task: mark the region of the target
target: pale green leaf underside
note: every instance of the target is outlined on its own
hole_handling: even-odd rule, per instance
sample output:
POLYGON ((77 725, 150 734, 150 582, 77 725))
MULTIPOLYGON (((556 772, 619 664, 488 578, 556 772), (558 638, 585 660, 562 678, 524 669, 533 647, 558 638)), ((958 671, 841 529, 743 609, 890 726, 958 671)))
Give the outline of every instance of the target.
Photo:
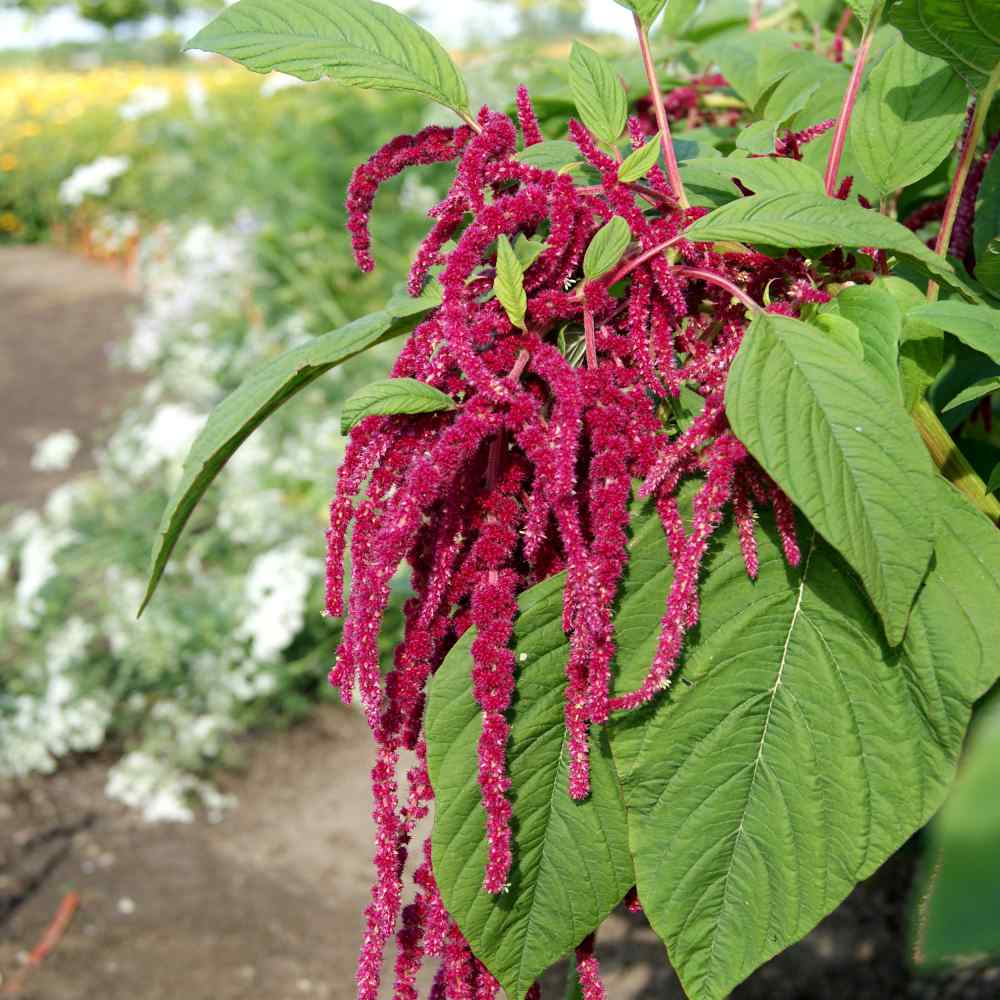
POLYGON ((914 596, 926 572, 934 540, 931 466, 925 448, 904 408, 887 401, 885 385, 876 373, 854 361, 851 355, 801 322, 780 316, 758 316, 752 323, 732 367, 727 384, 726 411, 735 434, 834 548, 838 550, 860 576, 894 646, 902 640, 914 596))
POLYGON ((851 118, 849 141, 854 155, 867 177, 886 195, 927 176, 951 153, 962 129, 968 97, 965 84, 944 61, 916 50, 898 39, 871 73, 860 95, 851 118))
POLYGON ((982 89, 1000 61, 1000 8, 995 0, 895 0, 889 7, 889 19, 902 33, 908 44, 914 48, 947 61, 963 76, 974 90, 982 89))
POLYGON ((963 285, 951 266, 922 243, 920 239, 900 224, 878 213, 841 201, 816 194, 791 192, 775 194, 759 194, 723 205, 689 226, 685 234, 690 240, 707 242, 733 240, 785 248, 833 245, 848 247, 871 246, 887 250, 916 263, 942 283, 964 290, 963 285))
POLYGON ((373 381, 348 398, 344 403, 341 414, 341 432, 346 435, 355 425, 368 416, 381 415, 421 414, 455 409, 455 402, 447 395, 434 387, 408 377, 373 381))
POLYGON ((178 539, 193 510, 220 470, 243 442, 266 418, 322 374, 381 341, 408 332, 427 311, 418 300, 411 300, 413 306, 401 301, 393 314, 386 310, 371 314, 287 352, 260 368, 213 410, 193 444, 184 464, 181 479, 164 511, 153 548, 149 578, 140 613, 151 599, 178 539))
POLYGON ((524 594, 515 631, 519 660, 517 689, 510 717, 509 770, 515 791, 513 797, 514 862, 508 892, 493 896, 481 889, 486 858, 484 817, 477 777, 477 744, 481 729, 481 713, 471 693, 471 630, 454 647, 432 682, 427 713, 428 760, 435 799, 432 866, 446 906, 469 941, 475 954, 501 982, 510 1000, 521 1000, 536 978, 598 926, 634 883, 623 802, 605 739, 596 732, 591 741, 591 798, 575 803, 568 795, 563 699, 567 650, 560 620, 562 577, 556 577, 524 594))
POLYGON ((573 143, 567 140, 547 140, 527 147, 515 155, 515 159, 521 162, 544 169, 560 172, 583 165, 582 156, 578 147, 573 143))
POLYGON ((950 300, 928 304, 912 310, 910 316, 928 323, 955 336, 968 346, 986 355, 1000 364, 1000 310, 950 300))
MULTIPOLYGON (((701 625, 684 661, 684 679, 653 711, 618 718, 612 727, 612 749, 624 784, 639 895, 649 921, 664 940, 687 994, 700 1000, 720 1000, 759 965, 804 935, 931 816, 945 795, 957 759, 972 701, 988 687, 998 671, 991 648, 1000 638, 1000 618, 990 611, 1000 599, 1000 535, 940 480, 933 498, 942 515, 937 557, 917 602, 907 637, 899 651, 890 651, 849 569, 822 540, 802 526, 804 565, 798 572, 786 567, 769 518, 762 518, 759 582, 748 580, 734 532, 725 527, 703 575, 701 625)), ((642 637, 648 606, 661 606, 669 584, 661 535, 631 557, 643 583, 642 608, 625 607, 615 626, 622 646, 642 637), (648 573, 655 559, 661 561, 658 575, 648 573)))
POLYGON ((463 79, 446 51, 426 30, 388 6, 368 0, 241 0, 223 11, 188 43, 188 47, 222 54, 257 72, 278 70, 312 82, 326 75, 341 83, 361 88, 410 91, 426 97, 462 113, 468 113, 468 96, 463 79))
POLYGON ((621 216, 615 216, 599 229, 592 239, 584 256, 583 271, 586 279, 595 279, 610 271, 622 258, 632 238, 632 234, 627 222, 621 216))

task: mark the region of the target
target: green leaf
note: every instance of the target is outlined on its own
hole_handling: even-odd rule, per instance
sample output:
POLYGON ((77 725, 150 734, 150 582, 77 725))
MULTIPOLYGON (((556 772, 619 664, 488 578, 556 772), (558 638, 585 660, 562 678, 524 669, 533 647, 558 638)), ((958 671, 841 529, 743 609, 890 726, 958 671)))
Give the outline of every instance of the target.
POLYGON ((625 127, 627 114, 627 102, 625 92, 617 75, 608 62, 594 50, 580 42, 573 42, 570 59, 570 85, 574 100, 582 121, 598 140, 608 144, 615 144, 625 127))
POLYGON ((902 407, 887 401, 882 379, 804 323, 777 315, 759 314, 750 326, 731 369, 726 390, 726 411, 735 434, 821 533, 860 576, 882 620, 890 643, 896 646, 904 636, 913 600, 927 570, 934 542, 932 479, 928 455, 914 426, 902 407))
POLYGON ((947 412, 968 403, 982 398, 1000 390, 1000 376, 992 376, 978 381, 958 394, 942 408, 942 412, 947 412))
POLYGON ((650 26, 667 4, 667 0, 615 0, 615 2, 636 14, 646 28, 650 26))
POLYGON ((987 493, 995 493, 1000 491, 1000 463, 994 467, 987 484, 987 493))
POLYGON ((1000 311, 959 301, 949 300, 923 305, 911 311, 911 315, 955 336, 968 346, 986 355, 1000 364, 1000 311))
POLYGON ((521 232, 514 241, 513 249, 523 273, 529 268, 548 247, 547 243, 539 239, 530 239, 521 232))
POLYGON ((876 12, 882 6, 883 0, 847 0, 847 3, 854 12, 863 25, 867 26, 872 17, 876 12))
POLYGON ((913 309, 923 305, 926 301, 924 293, 914 285, 896 276, 878 277, 871 287, 888 292, 895 300, 903 312, 903 324, 899 355, 900 377, 903 393, 904 406, 909 412, 922 399, 930 386, 935 380, 943 362, 944 339, 942 332, 930 324, 915 318, 911 315, 913 309))
POLYGON ((811 23, 821 27, 825 25, 836 5, 836 0, 800 0, 799 7, 802 12, 811 23))
POLYGON ((547 140, 528 147, 516 154, 515 159, 521 162, 543 169, 559 172, 566 172, 583 167, 582 156, 579 149, 573 142, 566 140, 547 140))
POLYGON ((433 868, 444 902, 478 957, 500 981, 511 1000, 521 1000, 539 974, 572 949, 601 923, 634 884, 624 806, 605 737, 595 730, 590 745, 592 794, 580 803, 569 798, 563 697, 568 646, 561 625, 563 576, 557 576, 523 594, 514 633, 519 665, 514 703, 509 716, 508 766, 513 788, 513 864, 509 891, 493 896, 481 889, 486 858, 484 813, 477 778, 477 745, 481 729, 481 712, 473 697, 471 679, 473 629, 463 635, 432 680, 427 711, 428 766, 435 797, 433 868))
POLYGON ((895 398, 903 402, 903 393, 899 373, 899 351, 903 328, 903 313, 896 300, 886 291, 871 286, 857 285, 844 288, 832 301, 827 308, 855 324, 859 332, 864 354, 864 359, 883 379, 891 389, 895 398))
POLYGON ((914 48, 949 62, 975 92, 983 89, 1000 62, 1000 31, 998 27, 996 0, 896 0, 889 8, 889 21, 902 32, 907 43, 914 48))
POLYGON ((741 149, 755 156, 763 156, 775 153, 776 146, 778 123, 768 119, 763 119, 752 123, 741 131, 735 141, 736 148, 741 149))
POLYGON ((632 235, 627 222, 619 216, 615 216, 597 231, 586 251, 583 262, 583 270, 585 277, 589 280, 598 278, 612 269, 620 261, 631 241, 632 235))
MULTIPOLYGON (((686 994, 699 1000, 721 1000, 760 964, 803 936, 930 817, 944 798, 955 767, 973 700, 984 691, 998 671, 994 651, 1000 638, 1000 534, 939 479, 930 498, 942 526, 936 559, 914 608, 910 630, 899 650, 888 649, 851 571, 826 544, 803 527, 804 560, 799 571, 785 566, 769 515, 761 518, 760 578, 748 580, 733 528, 722 528, 703 576, 699 631, 680 671, 687 684, 675 684, 653 709, 618 717, 612 724, 612 751, 624 784, 639 897, 653 928, 663 938, 686 994)), ((662 532, 654 531, 641 551, 634 548, 615 633, 635 686, 649 658, 636 656, 669 586, 662 532)))
POLYGON ((181 533, 194 508, 223 466, 252 432, 269 416, 322 374, 380 342, 410 331, 425 313, 427 309, 398 316, 382 311, 366 316, 287 352, 260 368, 213 410, 193 444, 184 465, 180 482, 170 499, 162 517, 153 549, 148 582, 139 615, 150 601, 181 533))
POLYGON ((990 292, 996 297, 1000 297, 1000 235, 989 240, 981 250, 977 252, 977 259, 975 273, 977 280, 990 292))
POLYGON ((213 52, 229 57, 257 73, 278 70, 311 82, 326 76, 353 87, 414 92, 468 116, 469 101, 464 81, 446 51, 426 30, 386 5, 366 0, 240 0, 222 12, 188 43, 187 48, 213 52))
MULTIPOLYGON (((688 161, 683 170, 691 168, 696 171, 713 174, 726 179, 736 178, 748 189, 757 194, 764 194, 788 192, 809 192, 820 194, 824 191, 822 177, 812 168, 802 162, 786 158, 743 157, 732 156, 725 158, 699 159, 688 161)), ((732 189, 734 195, 739 192, 735 185, 732 189)))
POLYGON ((796 248, 830 244, 845 247, 871 246, 894 252, 898 256, 918 264, 940 282, 962 290, 966 290, 951 265, 934 253, 913 233, 898 223, 876 212, 817 194, 792 192, 779 194, 760 194, 735 201, 717 208, 688 227, 685 236, 693 241, 708 242, 731 240, 787 248, 796 248))
POLYGON ((657 162, 660 148, 660 138, 658 134, 641 147, 633 151, 620 165, 618 169, 618 180, 623 183, 629 183, 643 178, 657 162))
POLYGON ((527 299, 523 283, 523 270, 517 256, 506 235, 501 235, 497 241, 497 256, 496 275, 493 286, 496 297, 503 307, 511 323, 516 327, 524 330, 527 299))
POLYGON ((989 244, 1000 237, 1000 157, 993 155, 986 167, 977 195, 975 208, 973 245, 977 262, 977 277, 983 257, 988 253, 989 244))
POLYGON ((858 163, 883 196, 927 176, 952 152, 962 130, 968 97, 964 83, 944 61, 913 49, 899 38, 871 73, 859 97, 851 118, 849 142, 858 163))
POLYGON ((966 963, 1000 953, 1000 914, 995 903, 1000 896, 1000 856, 995 848, 1000 840, 1000 798, 995 794, 1000 777, 1000 706, 994 702, 975 721, 970 739, 970 749, 947 801, 928 827, 924 847, 924 859, 911 904, 915 912, 913 954, 918 965, 932 967, 948 963, 966 963))
POLYGON ((816 316, 814 323, 824 334, 841 348, 853 355, 856 360, 860 362, 864 361, 864 351, 858 327, 855 323, 833 312, 824 312, 816 316))
POLYGON ((366 417, 376 415, 420 414, 454 409, 456 404, 452 398, 430 385, 411 378, 393 378, 372 382, 348 398, 343 405, 341 416, 341 431, 345 436, 358 423, 366 417))

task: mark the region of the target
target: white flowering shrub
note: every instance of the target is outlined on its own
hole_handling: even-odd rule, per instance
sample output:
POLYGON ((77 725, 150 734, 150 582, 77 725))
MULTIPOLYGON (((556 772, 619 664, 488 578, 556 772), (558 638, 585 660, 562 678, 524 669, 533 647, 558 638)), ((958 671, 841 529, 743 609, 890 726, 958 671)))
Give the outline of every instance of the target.
MULTIPOLYGON (((298 312, 280 308, 266 320, 258 300, 269 279, 258 259, 261 222, 246 212, 224 229, 204 223, 161 227, 141 242, 142 301, 129 339, 119 347, 116 361, 149 379, 96 456, 97 470, 54 490, 41 511, 10 512, 0 542, 0 774, 50 773, 62 758, 110 745, 124 754, 108 775, 107 793, 155 820, 189 821, 195 799, 212 813, 228 805, 205 776, 214 765, 236 762, 233 737, 251 726, 294 720, 326 694, 325 675, 340 627, 320 616, 325 506, 341 451, 337 400, 365 382, 387 362, 384 355, 324 380, 250 439, 229 466, 192 528, 191 543, 171 570, 170 590, 137 622, 150 541, 187 449, 211 407, 255 366, 317 332, 317 326, 298 312)), ((40 442, 33 461, 38 469, 56 470, 70 461, 78 443, 72 433, 60 432, 40 442)))

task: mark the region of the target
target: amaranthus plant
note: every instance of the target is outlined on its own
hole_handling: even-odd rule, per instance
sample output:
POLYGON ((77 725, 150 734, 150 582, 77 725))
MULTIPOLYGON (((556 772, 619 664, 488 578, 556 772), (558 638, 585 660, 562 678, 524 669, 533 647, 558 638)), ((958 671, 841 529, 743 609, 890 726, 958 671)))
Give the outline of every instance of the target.
MULTIPOLYGON (((349 400, 341 418, 350 438, 329 515, 326 612, 346 619, 330 677, 347 702, 358 694, 374 738, 375 877, 357 972, 358 998, 414 998, 421 964, 436 961, 432 998, 539 997, 538 976, 569 953, 584 1000, 604 996, 594 942, 603 919, 624 900, 647 915, 692 999, 720 999, 762 962, 802 936, 936 812, 954 772, 972 705, 999 676, 1000 508, 925 398, 954 338, 1000 365, 1000 179, 991 106, 1000 81, 999 0, 853 0, 843 13, 822 2, 772 13, 754 4, 743 29, 649 42, 665 0, 619 1, 633 12, 643 84, 626 90, 615 67, 577 42, 567 64, 575 116, 561 122, 549 94, 543 130, 527 87, 519 86, 509 108, 472 108, 462 76, 444 49, 415 23, 371 0, 239 0, 189 43, 260 70, 422 94, 455 111, 457 122, 397 137, 356 168, 347 195, 350 237, 359 268, 375 267, 368 222, 381 184, 415 165, 454 164, 405 287, 384 309, 282 356, 219 406, 196 443, 154 552, 150 596, 193 506, 230 455, 265 417, 324 372, 387 337, 407 336, 391 374, 349 400), (404 636, 384 677, 377 642, 392 579, 402 563, 411 575, 404 636), (416 826, 433 810, 433 836, 415 843, 416 826), (382 967, 395 937, 395 969, 382 967)), ((995 368, 950 405, 970 407, 999 387, 995 368)), ((684 12, 668 11, 664 33, 683 36, 684 12)))

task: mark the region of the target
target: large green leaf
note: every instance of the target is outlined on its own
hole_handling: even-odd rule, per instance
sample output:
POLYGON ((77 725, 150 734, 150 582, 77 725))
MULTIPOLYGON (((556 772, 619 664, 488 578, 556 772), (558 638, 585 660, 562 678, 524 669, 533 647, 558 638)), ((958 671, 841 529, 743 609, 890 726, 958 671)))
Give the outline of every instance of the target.
POLYGON ((409 378, 390 378, 369 383, 349 397, 343 404, 341 415, 341 432, 346 435, 355 425, 368 416, 377 415, 421 414, 454 409, 456 404, 452 398, 439 390, 421 381, 409 378))
POLYGON ((583 124, 602 142, 611 144, 617 141, 625 127, 628 110, 626 96, 620 80, 608 62, 594 50, 580 42, 573 42, 570 59, 570 86, 576 106, 583 124))
POLYGON ((929 827, 924 849, 925 857, 912 902, 915 913, 913 943, 914 957, 918 964, 930 966, 1000 954, 1000 853, 996 850, 1000 839, 1000 797, 995 793, 1000 779, 1000 705, 993 703, 973 725, 970 751, 947 801, 929 827))
POLYGON ((762 313, 752 322, 731 369, 726 390, 726 411, 735 434, 815 526, 860 576, 894 646, 903 639, 914 597, 926 573, 934 538, 931 465, 925 449, 905 409, 889 398, 884 382, 874 371, 856 361, 850 353, 797 320, 762 313))
MULTIPOLYGON (((889 650, 850 570, 820 538, 803 527, 804 565, 794 572, 785 565, 769 516, 762 518, 761 567, 757 583, 747 578, 734 530, 724 528, 705 569, 699 630, 683 662, 681 678, 653 710, 619 717, 612 725, 612 750, 624 784, 639 896, 648 919, 664 941, 687 994, 698 1000, 720 1000, 760 964, 804 935, 932 815, 947 792, 972 704, 997 674, 994 646, 1000 639, 1000 534, 940 480, 932 498, 942 526, 935 562, 916 603, 909 632, 899 650, 889 650)), ((637 565, 641 578, 627 585, 616 627, 631 687, 638 683, 644 668, 632 651, 670 585, 662 535, 651 535, 637 565), (661 565, 655 577, 648 573, 654 559, 661 565)))
POLYGON ((856 160, 882 195, 887 195, 928 175, 952 152, 962 128, 968 97, 964 83, 944 61, 916 50, 897 38, 870 75, 857 101, 851 119, 849 140, 856 160))
MULTIPOLYGON (((728 180, 736 177, 743 185, 756 194, 799 192, 812 192, 821 195, 824 189, 822 177, 813 169, 802 162, 786 158, 742 157, 731 156, 724 158, 693 159, 687 162, 682 170, 682 177, 689 168, 693 173, 710 174, 728 180)), ((732 191, 734 198, 738 193, 738 189, 733 184, 732 191)))
POLYGON ((904 401, 899 372, 899 352, 903 326, 903 313, 895 298, 885 290, 863 285, 854 285, 842 289, 829 305, 829 310, 850 321, 858 328, 866 362, 880 374, 899 401, 904 401))
POLYGON ((951 300, 927 304, 912 310, 911 315, 916 318, 954 335, 967 345, 991 358, 995 362, 1000 363, 1000 310, 951 300))
POLYGON ((721 206, 690 225, 685 234, 690 240, 706 242, 729 240, 789 248, 835 245, 846 247, 870 246, 887 250, 919 265, 940 282, 965 291, 964 285, 950 264, 934 253, 913 233, 898 223, 880 214, 846 202, 810 193, 789 192, 776 194, 759 194, 721 206))
POLYGON ((446 51, 426 30, 388 6, 368 0, 240 0, 223 11, 188 43, 188 49, 200 49, 224 55, 257 72, 278 70, 312 82, 326 75, 341 83, 362 88, 406 91, 420 94, 467 116, 469 103, 465 83, 446 51))
POLYGON ((426 312, 425 308, 415 308, 421 300, 401 302, 394 315, 386 310, 371 314, 287 352, 260 368, 213 410, 193 444, 185 461, 180 482, 170 499, 163 514, 152 553, 149 579, 140 614, 152 597, 179 537, 194 508, 218 473, 247 437, 269 416, 322 374, 383 340, 408 332, 426 312))
POLYGON ((902 33, 908 44, 914 48, 947 61, 966 79, 972 89, 978 91, 984 88, 1000 62, 1000 19, 996 0, 896 0, 889 7, 889 19, 902 33))
POLYGON ((595 733, 590 745, 592 795, 584 802, 569 798, 563 698, 567 647, 561 625, 562 575, 523 594, 514 635, 519 665, 515 698, 510 714, 509 771, 513 786, 513 861, 509 890, 495 896, 481 888, 486 859, 485 822, 477 776, 477 749, 482 717, 471 691, 471 631, 453 649, 432 681, 427 712, 428 765, 435 796, 432 866, 446 906, 480 959, 500 981, 511 1000, 521 1000, 536 978, 595 929, 634 884, 624 805, 605 736, 595 733))

